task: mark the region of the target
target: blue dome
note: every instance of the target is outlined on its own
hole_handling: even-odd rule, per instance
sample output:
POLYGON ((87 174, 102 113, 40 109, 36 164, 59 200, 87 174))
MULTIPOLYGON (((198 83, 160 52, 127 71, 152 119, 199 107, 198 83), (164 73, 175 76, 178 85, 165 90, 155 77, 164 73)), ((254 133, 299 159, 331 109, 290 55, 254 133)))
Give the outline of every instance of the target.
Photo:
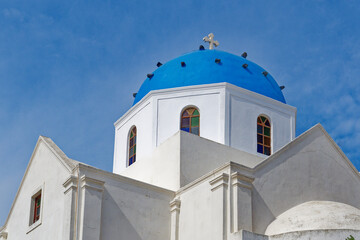
POLYGON ((154 71, 152 77, 145 80, 139 90, 134 101, 134 105, 138 102, 148 93, 153 90, 157 90, 196 85, 208 84, 226 82, 271 98, 281 102, 286 103, 285 99, 278 85, 271 75, 264 76, 263 73, 265 70, 256 64, 244 58, 226 52, 215 50, 199 50, 184 55, 174 59, 161 66, 154 71), (220 64, 215 63, 215 59, 221 59, 220 64), (247 68, 243 68, 243 64, 248 64, 247 68), (185 62, 185 66, 181 66, 181 62, 185 62))

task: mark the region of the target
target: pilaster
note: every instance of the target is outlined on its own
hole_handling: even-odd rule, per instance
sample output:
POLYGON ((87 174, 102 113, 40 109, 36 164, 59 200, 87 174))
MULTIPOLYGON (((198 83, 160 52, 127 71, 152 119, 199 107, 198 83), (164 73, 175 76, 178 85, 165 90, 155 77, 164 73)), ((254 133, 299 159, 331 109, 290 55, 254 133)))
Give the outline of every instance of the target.
POLYGON ((220 239, 227 240, 227 194, 229 175, 225 173, 220 174, 222 175, 216 177, 209 182, 211 186, 212 195, 211 198, 212 203, 211 216, 214 222, 213 226, 218 226, 211 229, 213 238, 214 239, 220 239))
POLYGON ((63 229, 63 235, 62 239, 67 240, 72 240, 76 239, 75 232, 76 234, 76 214, 77 194, 78 194, 77 190, 78 178, 74 176, 70 176, 63 184, 64 189, 65 187, 64 193, 65 197, 64 198, 64 208, 63 229))
POLYGON ((181 202, 179 199, 175 199, 171 202, 170 203, 171 221, 171 235, 170 240, 178 240, 179 238, 179 219, 181 202))
POLYGON ((232 189, 233 192, 232 197, 232 203, 233 207, 232 211, 233 221, 233 231, 236 232, 240 231, 241 229, 249 231, 252 231, 252 183, 254 178, 238 173, 240 172, 236 172, 231 175, 232 189))
POLYGON ((102 200, 105 182, 92 178, 86 176, 82 176, 80 180, 81 192, 81 197, 79 227, 79 240, 99 240, 100 238, 101 223, 102 205, 102 200))

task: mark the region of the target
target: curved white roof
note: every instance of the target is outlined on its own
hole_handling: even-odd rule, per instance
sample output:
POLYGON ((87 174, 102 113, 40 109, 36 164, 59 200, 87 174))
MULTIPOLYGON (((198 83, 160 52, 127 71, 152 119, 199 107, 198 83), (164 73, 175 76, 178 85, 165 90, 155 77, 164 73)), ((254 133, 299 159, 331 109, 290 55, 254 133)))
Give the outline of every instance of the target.
POLYGON ((311 201, 296 206, 279 215, 267 228, 265 234, 268 235, 275 235, 289 232, 314 230, 337 229, 345 229, 360 230, 360 209, 354 207, 343 203, 327 201, 311 201))

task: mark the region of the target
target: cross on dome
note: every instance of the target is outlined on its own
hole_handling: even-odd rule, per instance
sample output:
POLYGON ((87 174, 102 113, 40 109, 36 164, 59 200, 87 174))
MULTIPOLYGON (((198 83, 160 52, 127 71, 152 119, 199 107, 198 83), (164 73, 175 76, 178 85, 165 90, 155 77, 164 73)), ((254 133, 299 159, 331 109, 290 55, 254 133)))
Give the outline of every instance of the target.
POLYGON ((208 42, 209 44, 209 48, 210 50, 214 49, 214 44, 216 48, 219 44, 219 42, 218 41, 214 41, 214 35, 215 34, 211 33, 209 35, 204 37, 203 40, 204 42, 208 42))

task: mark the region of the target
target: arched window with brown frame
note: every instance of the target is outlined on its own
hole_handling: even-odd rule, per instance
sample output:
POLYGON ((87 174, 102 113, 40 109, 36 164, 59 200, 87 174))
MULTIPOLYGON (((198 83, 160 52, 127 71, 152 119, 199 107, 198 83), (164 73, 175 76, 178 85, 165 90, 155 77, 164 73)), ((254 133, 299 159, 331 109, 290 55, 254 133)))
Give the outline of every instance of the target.
POLYGON ((271 126, 270 122, 268 118, 264 116, 259 116, 257 119, 257 152, 260 153, 267 155, 271 155, 271 126))
POLYGON ((183 111, 181 115, 181 124, 180 129, 187 132, 192 133, 196 135, 200 135, 200 114, 197 108, 193 107, 189 107, 184 110, 183 111))
POLYGON ((130 130, 129 136, 128 147, 128 167, 136 161, 136 147, 137 131, 136 126, 133 126, 130 130))

